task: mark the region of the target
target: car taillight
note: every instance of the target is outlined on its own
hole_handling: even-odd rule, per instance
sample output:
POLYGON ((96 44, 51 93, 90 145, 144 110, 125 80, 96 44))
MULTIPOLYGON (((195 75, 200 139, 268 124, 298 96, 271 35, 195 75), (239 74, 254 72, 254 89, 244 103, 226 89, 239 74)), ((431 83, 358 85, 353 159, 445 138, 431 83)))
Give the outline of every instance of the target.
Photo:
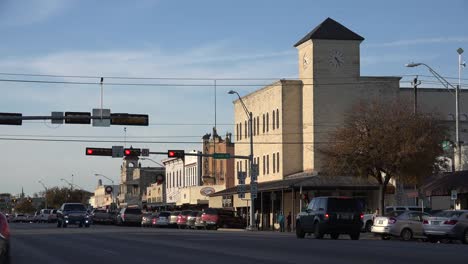
POLYGON ((360 219, 363 220, 364 218, 364 214, 360 214, 360 219))
POLYGON ((423 220, 423 224, 429 224, 428 220, 423 220))
POLYGON ((459 221, 455 220, 448 220, 444 222, 444 224, 449 225, 454 225, 459 221))
POLYGON ((393 218, 390 218, 388 222, 391 224, 393 224, 397 222, 397 219, 392 217, 393 218))
POLYGON ((327 213, 324 215, 325 219, 328 219, 329 218, 329 214, 327 213))
POLYGON ((121 218, 124 219, 125 219, 125 214, 121 214, 121 218))

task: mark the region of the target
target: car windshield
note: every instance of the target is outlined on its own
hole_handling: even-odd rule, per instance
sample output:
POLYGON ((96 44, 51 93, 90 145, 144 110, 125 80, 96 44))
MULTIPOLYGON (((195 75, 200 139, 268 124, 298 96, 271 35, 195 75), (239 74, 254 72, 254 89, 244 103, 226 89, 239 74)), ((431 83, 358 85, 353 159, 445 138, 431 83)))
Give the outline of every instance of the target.
POLYGON ((162 216, 163 217, 167 217, 171 215, 171 213, 169 212, 162 212, 158 215, 161 217, 162 216))
POLYGON ((218 214, 217 210, 212 208, 207 208, 209 209, 205 209, 204 212, 205 214, 212 215, 216 215, 218 214))
POLYGON ((408 211, 393 211, 388 213, 384 216, 389 217, 398 217, 408 211))
POLYGON ((359 200, 355 199, 345 198, 329 198, 328 201, 328 211, 335 212, 361 212, 363 208, 362 205, 359 200))
POLYGON ((142 214, 141 209, 137 208, 128 208, 125 210, 125 214, 142 214))
POLYGON ((64 211, 86 211, 86 209, 84 205, 80 204, 66 204, 64 207, 64 211))
POLYGON ((180 211, 175 211, 171 212, 172 217, 173 216, 176 216, 180 214, 180 211))
POLYGON ((192 211, 182 211, 181 215, 186 216, 190 215, 192 211))
POLYGON ((443 211, 436 214, 433 216, 439 217, 456 218, 461 217, 459 216, 466 212, 464 211, 456 211, 450 210, 452 211, 443 211))

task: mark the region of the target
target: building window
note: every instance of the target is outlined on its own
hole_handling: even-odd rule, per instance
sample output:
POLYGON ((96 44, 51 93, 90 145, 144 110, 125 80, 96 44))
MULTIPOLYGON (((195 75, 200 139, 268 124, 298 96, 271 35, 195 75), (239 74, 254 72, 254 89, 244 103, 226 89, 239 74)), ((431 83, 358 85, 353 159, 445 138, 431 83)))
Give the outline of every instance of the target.
POLYGON ((267 113, 266 116, 266 132, 270 131, 269 130, 269 113, 267 113))
POLYGON ((239 124, 236 124, 236 140, 239 140, 239 124))
POLYGON ((266 157, 264 155, 263 157, 263 175, 267 174, 266 173, 266 162, 265 161, 266 157))
POLYGON ((239 140, 242 140, 242 123, 243 122, 239 123, 239 140))
POLYGON ((261 134, 260 133, 260 121, 259 123, 260 119, 259 121, 259 116, 257 116, 257 135, 261 134))
POLYGON ((249 160, 245 160, 245 171, 247 174, 248 161, 249 160))
POLYGON ((248 138, 248 128, 247 121, 244 122, 245 128, 245 134, 244 138, 248 138))
POLYGON ((266 162, 267 162, 266 167, 267 171, 266 172, 267 176, 269 173, 269 155, 267 155, 266 162))
POLYGON ((273 164, 273 173, 277 172, 276 171, 276 155, 277 154, 273 153, 273 159, 272 162, 273 160, 272 166, 273 164))
POLYGON ((256 136, 256 118, 254 118, 253 121, 253 136, 256 136))
POLYGON ((265 133, 265 114, 263 114, 263 133, 265 133))
POLYGON ((280 110, 276 109, 276 125, 279 130, 279 111, 280 110))
POLYGON ((272 115, 272 130, 275 130, 275 119, 276 121, 275 114, 275 110, 273 110, 272 115))
POLYGON ((281 171, 280 170, 280 164, 279 153, 278 151, 276 156, 277 160, 277 165, 276 163, 277 167, 277 172, 281 171))

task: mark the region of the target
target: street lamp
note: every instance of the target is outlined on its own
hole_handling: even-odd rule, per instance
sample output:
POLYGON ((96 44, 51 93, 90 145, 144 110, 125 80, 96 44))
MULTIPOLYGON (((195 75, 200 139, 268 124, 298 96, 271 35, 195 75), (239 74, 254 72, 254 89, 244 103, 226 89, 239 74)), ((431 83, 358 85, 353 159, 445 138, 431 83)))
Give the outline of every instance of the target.
POLYGON ((39 183, 44 187, 45 191, 44 198, 45 196, 45 209, 48 209, 47 199, 47 195, 48 189, 42 181, 43 180, 39 180, 38 183, 39 183))
MULTIPOLYGON (((238 92, 234 91, 235 90, 231 90, 227 93, 230 94, 236 94, 238 97, 245 112, 249 119, 249 129, 250 145, 249 166, 250 185, 252 189, 252 185, 256 182, 252 176, 253 166, 253 132, 252 123, 253 125, 252 116, 252 112, 250 112, 244 103, 238 92)), ((251 195, 250 216, 250 224, 249 229, 253 230, 255 226, 254 221, 254 211, 255 209, 254 200, 252 197, 252 193, 251 191, 251 195)))
POLYGON ((146 160, 151 161, 156 164, 162 167, 166 167, 164 165, 150 158, 142 157, 141 156, 140 160, 146 160))
POLYGON ((430 72, 439 80, 446 89, 450 87, 455 90, 455 98, 456 102, 455 106, 456 110, 455 118, 456 134, 455 145, 457 152, 455 156, 458 161, 458 170, 461 170, 461 161, 462 163, 461 154, 461 148, 459 134, 460 134, 459 117, 459 113, 460 109, 459 104, 459 94, 461 86, 461 68, 463 65, 461 61, 461 54, 463 53, 463 49, 459 48, 457 51, 459 55, 459 84, 455 87, 448 81, 429 66, 424 63, 409 63, 404 66, 409 67, 414 67, 423 66, 427 67, 430 72))
POLYGON ((112 182, 112 185, 114 185, 114 181, 110 178, 102 174, 97 173, 93 175, 97 176, 95 177, 99 177, 100 176, 105 178, 112 182))
POLYGON ((73 190, 73 186, 75 186, 82 190, 83 190, 85 189, 80 186, 76 184, 72 183, 71 183, 67 180, 63 178, 60 179, 60 180, 65 182, 70 185, 72 192, 73 190))

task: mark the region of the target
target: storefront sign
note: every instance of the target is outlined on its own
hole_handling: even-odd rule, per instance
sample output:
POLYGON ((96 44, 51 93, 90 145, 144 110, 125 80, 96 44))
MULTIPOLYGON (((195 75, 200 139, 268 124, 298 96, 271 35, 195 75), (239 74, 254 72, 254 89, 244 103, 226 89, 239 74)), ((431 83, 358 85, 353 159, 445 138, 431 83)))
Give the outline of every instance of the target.
POLYGON ((211 187, 205 187, 200 190, 200 194, 204 196, 208 196, 214 193, 215 193, 215 189, 211 187))
POLYGON ((233 207, 233 195, 224 195, 222 199, 222 206, 225 207, 229 207, 229 208, 233 207))

